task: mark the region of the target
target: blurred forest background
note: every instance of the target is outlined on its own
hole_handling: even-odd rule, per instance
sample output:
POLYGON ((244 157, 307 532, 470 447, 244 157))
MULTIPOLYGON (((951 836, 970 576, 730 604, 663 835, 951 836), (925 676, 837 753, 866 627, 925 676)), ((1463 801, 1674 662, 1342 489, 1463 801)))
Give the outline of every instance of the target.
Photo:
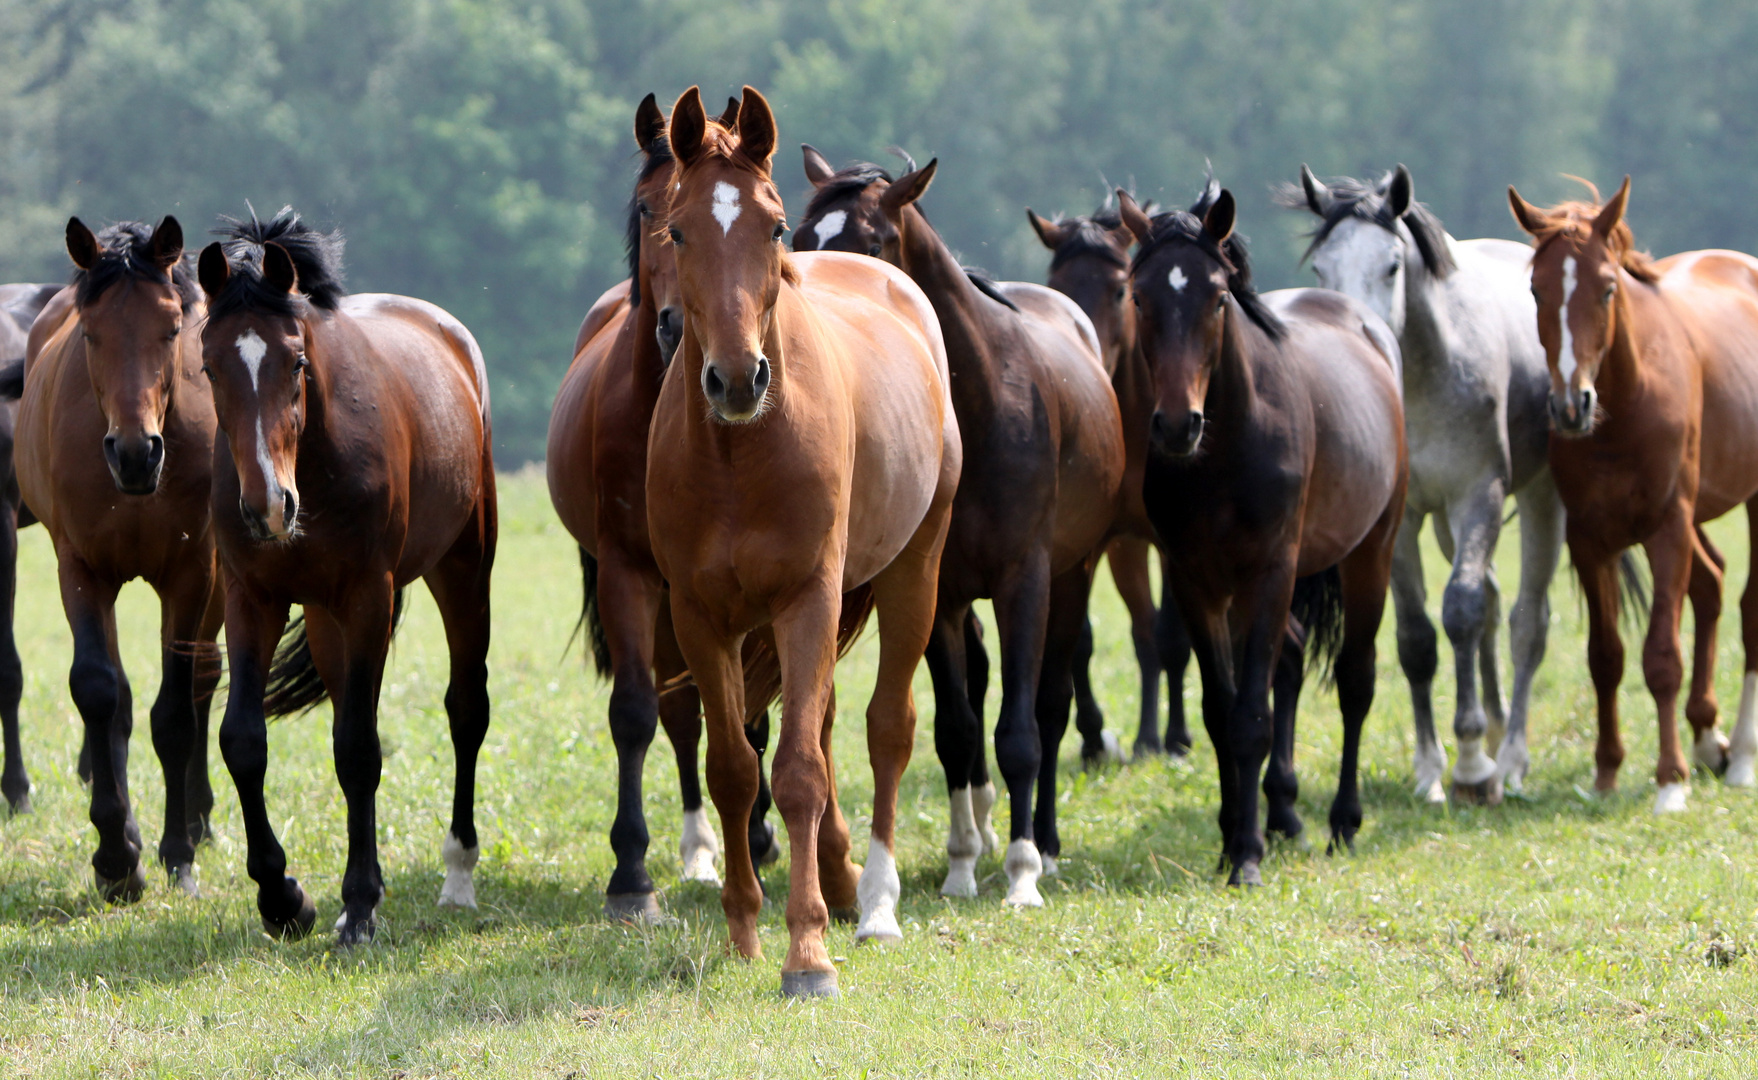
POLYGON ((1758 250, 1758 4, 1743 0, 755 0, 49 0, 0 0, 0 281, 61 279, 69 269, 61 232, 70 213, 93 223, 177 213, 194 240, 220 214, 293 204, 315 222, 344 229, 352 287, 414 294, 447 306, 478 333, 493 373, 499 462, 506 468, 542 455, 549 405, 585 307, 622 274, 621 224, 633 171, 633 107, 651 89, 666 106, 692 82, 714 103, 749 81, 771 97, 782 128, 779 187, 797 214, 806 188, 794 144, 812 141, 834 161, 886 158, 892 144, 942 164, 925 210, 967 261, 1005 277, 1041 280, 1047 260, 1022 214, 1090 211, 1111 181, 1174 204, 1194 195, 1206 160, 1239 196, 1265 288, 1310 281, 1296 263, 1310 219, 1270 206, 1268 186, 1308 162, 1321 174, 1376 174, 1402 161, 1455 236, 1516 235, 1502 189, 1511 181, 1540 203, 1580 191, 1557 174, 1580 173, 1610 190, 1626 171, 1635 177, 1630 217, 1640 242, 1657 253, 1710 245, 1758 250))

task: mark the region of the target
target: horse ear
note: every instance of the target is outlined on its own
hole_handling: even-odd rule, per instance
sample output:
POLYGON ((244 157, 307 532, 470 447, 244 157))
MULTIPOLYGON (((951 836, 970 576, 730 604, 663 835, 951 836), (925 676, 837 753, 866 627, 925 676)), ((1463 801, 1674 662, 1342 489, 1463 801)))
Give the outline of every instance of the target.
POLYGON ((722 127, 732 131, 736 126, 740 110, 739 99, 729 96, 727 106, 717 121, 722 127))
POLYGON ((1606 204, 1595 219, 1593 226, 1593 232, 1602 237, 1608 237, 1621 221, 1626 210, 1630 188, 1630 176, 1626 175, 1620 188, 1606 204))
POLYGON ((1386 205, 1393 219, 1402 218, 1414 203, 1413 192, 1413 180, 1406 166, 1399 164, 1391 177, 1386 196, 1386 205))
POLYGON ((682 165, 687 167, 695 162, 701 155, 706 131, 706 117, 698 87, 693 86, 682 94, 673 107, 667 133, 673 157, 682 165))
POLYGON ((829 181, 834 174, 834 170, 828 161, 822 154, 809 144, 801 144, 804 161, 804 169, 807 179, 816 187, 822 186, 829 181))
POLYGON ((210 299, 217 298, 224 289, 230 277, 230 270, 220 242, 216 241, 206 246, 201 252, 198 262, 198 280, 204 292, 210 299))
POLYGON ((1116 191, 1121 221, 1138 242, 1146 242, 1152 230, 1152 222, 1148 215, 1144 212, 1130 193, 1120 188, 1116 191))
POLYGON ((1203 224, 1205 232, 1218 244, 1225 242, 1231 235, 1235 224, 1236 214, 1236 207, 1234 198, 1229 190, 1223 188, 1213 204, 1205 215, 1203 224))
POLYGON ((263 245, 262 270, 262 277, 265 284, 276 291, 290 293, 297 289, 297 273, 290 255, 282 245, 274 242, 269 242, 263 245))
POLYGON ((748 85, 744 87, 737 122, 741 148, 745 155, 758 164, 767 172, 777 143, 777 130, 773 112, 761 93, 748 85))
POLYGON ((666 134, 666 122, 653 93, 648 93, 638 107, 635 120, 634 133, 638 149, 645 152, 666 134))
POLYGON ((1055 252, 1067 238, 1069 234, 1069 225, 1047 220, 1038 215, 1031 209, 1027 207, 1026 212, 1028 219, 1044 246, 1055 252))
POLYGON ((937 157, 921 168, 907 173, 889 186, 880 198, 881 208, 888 217, 894 216, 923 196, 927 191, 937 170, 937 157))
POLYGON ((93 232, 76 217, 70 217, 66 227, 66 242, 69 255, 76 266, 82 270, 90 270, 96 263, 103 252, 93 232))
POLYGON ((180 224, 174 216, 167 215, 154 230, 151 240, 151 257, 154 264, 163 270, 169 271, 182 258, 184 242, 183 234, 180 224))
POLYGON ((1303 163, 1301 167, 1301 182, 1307 201, 1308 207, 1316 214, 1322 217, 1328 214, 1335 198, 1328 187, 1314 175, 1308 166, 1303 163))
POLYGON ((1545 224, 1543 213, 1520 196, 1513 185, 1508 186, 1508 199, 1513 216, 1521 228, 1529 234, 1536 237, 1544 230, 1545 224))

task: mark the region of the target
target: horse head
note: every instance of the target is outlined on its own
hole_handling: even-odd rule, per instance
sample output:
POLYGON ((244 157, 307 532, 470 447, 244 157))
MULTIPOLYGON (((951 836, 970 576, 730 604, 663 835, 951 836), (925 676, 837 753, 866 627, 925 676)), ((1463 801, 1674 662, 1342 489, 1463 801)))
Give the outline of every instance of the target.
POLYGON ((760 92, 746 86, 733 128, 706 116, 698 87, 682 94, 672 111, 668 139, 677 169, 666 220, 673 247, 686 326, 684 354, 716 420, 733 425, 754 421, 764 413, 778 356, 772 322, 783 281, 795 278, 781 239, 787 230, 784 206, 772 180, 771 167, 776 138, 774 115, 760 92))
POLYGON ((167 216, 154 229, 137 222, 123 222, 96 235, 75 216, 66 225, 67 249, 78 271, 75 278, 78 325, 94 395, 107 424, 102 450, 117 488, 127 494, 148 495, 156 491, 166 455, 162 428, 179 380, 180 344, 185 323, 194 313, 199 298, 183 265, 183 233, 175 217, 167 216))
POLYGON ((1042 243, 1053 253, 1047 282, 1048 286, 1070 297, 1090 318, 1098 337, 1107 371, 1115 371, 1125 352, 1134 346, 1134 314, 1128 299, 1129 249, 1135 238, 1110 202, 1092 215, 1049 221, 1027 208, 1027 218, 1042 243))
POLYGON ((1593 203, 1570 202, 1545 210, 1528 204, 1511 185, 1507 193, 1517 223, 1534 238, 1536 247, 1531 266, 1532 291, 1537 305, 1538 332, 1551 374, 1550 410, 1555 429, 1565 436, 1580 437, 1592 433, 1599 409, 1595 381, 1616 337, 1622 315, 1620 297, 1625 272, 1640 280, 1653 280, 1648 257, 1635 250, 1631 231, 1623 219, 1631 184, 1627 175, 1617 193, 1601 207, 1595 189, 1593 203))

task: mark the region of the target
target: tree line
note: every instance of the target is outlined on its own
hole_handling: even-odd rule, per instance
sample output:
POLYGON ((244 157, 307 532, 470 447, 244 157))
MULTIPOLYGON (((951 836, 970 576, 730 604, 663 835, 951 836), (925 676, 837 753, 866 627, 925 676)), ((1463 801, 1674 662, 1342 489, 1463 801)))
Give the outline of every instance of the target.
POLYGON ((765 0, 739 5, 680 0, 0 0, 0 280, 53 280, 69 270, 60 235, 69 214, 93 223, 176 213, 194 239, 216 216, 295 205, 313 221, 344 229, 353 288, 416 294, 451 309, 478 333, 491 367, 499 458, 504 467, 541 456, 549 405, 585 307, 623 274, 622 223, 632 177, 634 105, 650 90, 667 103, 693 82, 714 102, 749 82, 767 93, 782 126, 777 182, 796 215, 807 190, 793 143, 810 141, 834 161, 888 159, 892 145, 942 165, 923 209, 966 260, 1003 277, 1042 280, 1047 258, 1022 214, 1090 211, 1118 183, 1170 206, 1189 202, 1209 165, 1236 194, 1265 288, 1311 281, 1298 264, 1308 220, 1270 205, 1267 188, 1307 162, 1321 175, 1374 175, 1402 161, 1455 236, 1516 235, 1502 191, 1510 181, 1538 202, 1579 193, 1563 172, 1612 186, 1627 172, 1635 177, 1630 217, 1640 243, 1658 253, 1708 245, 1758 250, 1758 218, 1745 195, 1758 162, 1758 6, 1739 0, 1128 0, 765 0))

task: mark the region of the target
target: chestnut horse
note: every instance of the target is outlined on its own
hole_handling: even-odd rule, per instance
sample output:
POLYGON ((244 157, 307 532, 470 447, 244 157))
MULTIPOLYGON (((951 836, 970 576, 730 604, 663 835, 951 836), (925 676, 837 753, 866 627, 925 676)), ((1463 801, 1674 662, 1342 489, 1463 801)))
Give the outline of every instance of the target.
MULTIPOLYGON (((1128 270, 1133 239, 1110 198, 1095 214, 1048 221, 1027 208, 1028 221, 1052 255, 1047 285, 1076 301, 1094 325, 1123 420, 1125 467, 1114 537, 1105 551, 1113 577, 1131 619, 1131 635, 1141 675, 1140 722, 1133 749, 1135 758, 1166 751, 1181 757, 1192 747, 1181 692, 1190 654, 1189 642, 1171 596, 1161 555, 1163 597, 1159 612, 1155 610, 1148 556, 1157 541, 1141 498, 1153 397, 1151 373, 1136 346, 1135 308, 1129 297, 1128 270), (1158 709, 1161 674, 1168 678, 1167 721, 1163 739, 1159 728, 1158 709)), ((1075 663, 1076 710, 1093 714, 1080 724, 1082 730, 1104 726, 1086 671, 1092 654, 1090 625, 1075 663)))
MULTIPOLYGON (((14 608, 16 589, 17 530, 36 522, 22 503, 13 462, 18 401, 23 391, 23 363, 28 343, 28 332, 38 313, 63 287, 57 284, 0 284, 0 362, 5 363, 0 375, 0 726, 4 735, 4 764, 0 771, 0 790, 11 813, 31 813, 31 783, 24 763, 18 724, 18 710, 23 688, 23 675, 14 635, 14 608)), ((82 754, 80 776, 89 783, 90 771, 89 754, 82 754)))
POLYGON ((1758 258, 1726 250, 1687 252, 1654 262, 1637 249, 1625 218, 1629 177, 1607 204, 1571 202, 1539 210, 1508 189, 1514 217, 1536 241, 1530 278, 1538 304, 1537 327, 1551 373, 1549 462, 1567 513, 1566 536, 1589 611, 1588 661, 1598 700, 1597 789, 1612 790, 1624 755, 1616 706, 1625 657, 1619 629, 1618 560, 1625 548, 1643 545, 1653 574, 1652 608, 1643 655, 1643 673, 1656 704, 1659 733, 1656 812, 1684 810, 1691 770, 1680 744, 1675 707, 1684 677, 1680 635, 1683 599, 1689 595, 1696 619, 1695 656, 1685 713, 1695 733, 1694 758, 1733 785, 1750 786, 1758 747, 1758 584, 1750 581, 1741 603, 1746 669, 1733 746, 1718 732, 1713 667, 1725 561, 1701 527, 1744 502, 1749 521, 1758 520, 1758 258))
POLYGON ((672 110, 669 140, 678 167, 668 217, 685 317, 682 342, 660 390, 649 441, 648 510, 654 555, 670 587, 674 628, 703 701, 708 727, 708 782, 729 847, 723 903, 734 945, 744 957, 760 956, 755 920, 762 901, 742 834, 757 792, 757 759, 745 739, 743 639, 760 626, 771 626, 782 677, 782 710, 772 784, 790 841, 789 952, 782 966, 782 990, 789 995, 835 994, 837 979, 823 940, 831 907, 861 906, 857 940, 901 938, 894 910, 901 891, 893 853, 898 786, 913 745, 915 715, 910 683, 932 630, 935 582, 959 474, 960 445, 939 328, 926 298, 900 273, 867 259, 789 257, 781 241, 787 225, 770 171, 777 130, 763 95, 746 86, 734 131, 709 120, 693 87, 672 110), (834 659, 846 593, 869 582, 881 624, 880 664, 866 718, 876 797, 865 870, 850 862, 848 828, 837 805, 831 749, 834 659))
MULTIPOLYGON (((661 914, 645 861, 649 838, 643 803, 642 768, 658 719, 675 749, 684 816, 680 852, 684 879, 718 884, 719 839, 703 807, 696 757, 701 728, 699 695, 686 679, 648 535, 646 488, 648 430, 663 375, 677 347, 682 326, 674 254, 664 228, 674 171, 663 115, 650 93, 636 110, 635 139, 644 159, 629 209, 627 232, 630 277, 606 292, 584 318, 572 363, 556 396, 549 429, 547 472, 553 506, 580 546, 584 581, 583 619, 596 669, 614 680, 608 718, 618 757, 618 800, 610 840, 618 862, 607 887, 606 912, 618 919, 653 919, 661 914)), ((759 794, 749 834, 753 857, 761 864, 777 856, 773 827, 762 820, 769 796, 765 785, 759 794)), ((734 123, 738 102, 733 99, 721 123, 734 123)), ((753 700, 764 695, 748 686, 753 700)))
POLYGON ((1153 371, 1156 395, 1143 497, 1168 554, 1173 588, 1202 673, 1204 720, 1216 749, 1221 785, 1220 824, 1233 884, 1260 884, 1264 839, 1258 823, 1257 785, 1266 754, 1275 751, 1267 788, 1272 831, 1298 834, 1292 748, 1301 673, 1298 659, 1284 642, 1295 600, 1309 645, 1321 656, 1332 651, 1345 731, 1339 786, 1330 814, 1333 846, 1350 845, 1362 819, 1356 777, 1361 728, 1374 696, 1375 634, 1383 613, 1407 477, 1397 342, 1383 322, 1360 302, 1324 289, 1291 289, 1261 297, 1254 291, 1244 245, 1233 235, 1235 200, 1223 189, 1189 211, 1147 216, 1126 193, 1119 192, 1123 220, 1141 244, 1129 272, 1143 351, 1153 371))
MULTIPOLYGON (((995 283, 966 271, 915 205, 935 176, 936 161, 892 181, 875 165, 859 164, 834 173, 817 151, 805 146, 807 176, 817 188, 795 235, 797 250, 841 250, 875 255, 905 271, 933 303, 945 338, 965 462, 940 575, 937 612, 927 658, 936 693, 935 742, 946 774, 951 808, 945 895, 976 896, 975 863, 990 841, 987 812, 995 797, 983 753, 982 684, 988 667, 969 612, 976 598, 993 597, 1001 646, 1002 700, 995 731, 997 764, 1007 785, 1011 812, 1007 904, 1040 906, 1039 877, 1053 872, 1060 845, 1055 819, 1056 763, 1072 693, 1072 664, 1085 629, 1092 565, 1115 520, 1126 455, 1118 407, 1091 322, 1068 296, 1031 283, 995 283)), ((1104 731, 1083 727, 1083 758, 1102 755, 1104 731)))
POLYGON ((314 703, 326 692, 335 705, 333 741, 336 770, 347 804, 348 853, 337 932, 343 945, 370 940, 383 887, 376 849, 375 795, 382 769, 376 710, 400 589, 423 577, 438 606, 450 652, 450 682, 444 698, 457 760, 452 822, 442 850, 447 872, 439 903, 475 907, 472 873, 479 851, 473 816, 475 760, 489 723, 486 661, 490 634, 490 581, 497 521, 486 372, 480 350, 462 323, 431 303, 388 294, 343 295, 340 236, 317 233, 287 207, 270 222, 230 222, 225 241, 203 249, 197 270, 211 310, 202 338, 203 369, 212 382, 221 435, 214 449, 213 516, 226 578, 225 616, 230 685, 220 745, 239 792, 248 840, 248 865, 266 930, 301 935, 314 925, 316 907, 286 870, 286 858, 268 818, 263 792, 267 761, 265 693, 275 686, 278 711, 314 703), (308 661, 322 683, 269 679, 271 661, 294 603, 303 605, 307 649, 283 650, 308 661))
POLYGON ((207 710, 220 673, 215 642, 221 618, 208 500, 215 421, 211 393, 200 372, 198 333, 205 308, 184 263, 182 231, 175 217, 165 217, 155 229, 134 221, 114 225, 95 235, 75 217, 66 226, 67 248, 77 270, 72 284, 52 299, 33 324, 28 343, 24 393, 18 414, 15 462, 21 498, 48 530, 57 555, 59 584, 75 648, 69 688, 84 725, 91 779, 90 816, 100 839, 92 862, 99 890, 110 900, 134 900, 146 886, 140 863, 141 839, 127 788, 127 757, 133 721, 131 691, 119 654, 114 605, 122 584, 143 577, 160 597, 162 679, 150 716, 154 747, 164 774, 166 809, 158 856, 184 892, 197 892, 194 858, 213 801, 205 765, 207 710))

